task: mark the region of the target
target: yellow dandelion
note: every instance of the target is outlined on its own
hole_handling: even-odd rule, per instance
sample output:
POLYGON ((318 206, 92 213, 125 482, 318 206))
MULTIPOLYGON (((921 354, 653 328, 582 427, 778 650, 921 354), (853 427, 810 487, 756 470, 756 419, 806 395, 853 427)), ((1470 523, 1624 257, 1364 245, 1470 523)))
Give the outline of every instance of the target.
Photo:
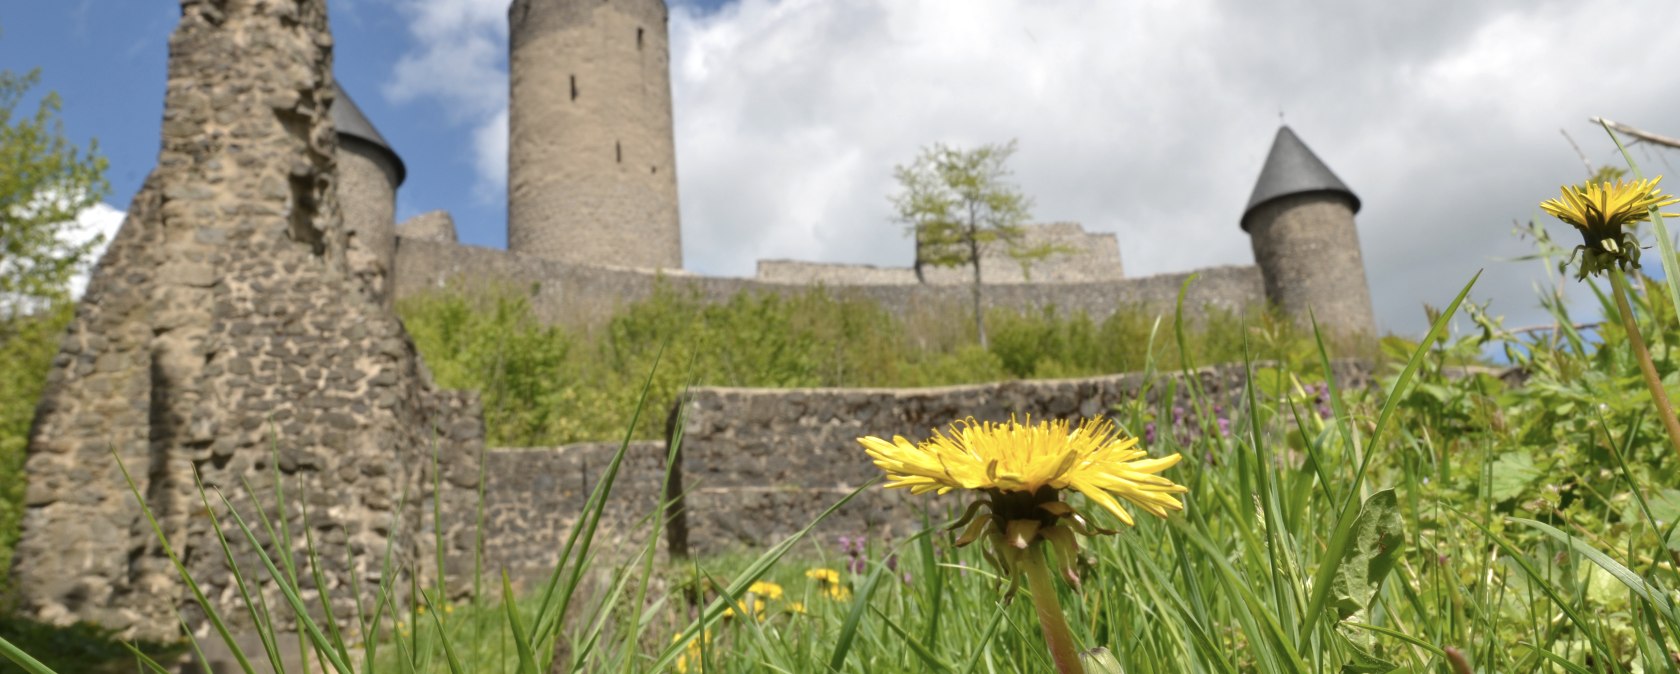
MULTIPOLYGON (((1578 277, 1600 273, 1615 265, 1625 269, 1639 267, 1639 247, 1629 228, 1637 223, 1650 220, 1652 209, 1680 203, 1680 198, 1670 195, 1662 195, 1657 186, 1662 176, 1650 179, 1615 183, 1587 183, 1582 186, 1562 186, 1560 198, 1547 200, 1540 204, 1542 210, 1573 226, 1583 235, 1584 243, 1576 249, 1582 253, 1583 261, 1578 277)), ((1663 214, 1664 217, 1678 217, 1673 214, 1663 214)))
MULTIPOLYGON (((684 653, 677 658, 675 665, 678 672, 686 674, 692 665, 694 672, 702 672, 704 667, 703 658, 704 653, 702 642, 704 642, 704 647, 709 648, 712 643, 712 634, 709 629, 703 631, 700 638, 691 639, 684 648, 684 653)), ((673 644, 682 641, 682 634, 673 635, 673 644)))
POLYGON ((1031 422, 1022 424, 1012 418, 1007 423, 979 422, 971 418, 951 424, 948 434, 935 428, 933 438, 914 444, 897 435, 890 442, 877 437, 858 438, 876 465, 887 474, 889 488, 907 488, 914 494, 974 491, 978 497, 952 528, 965 528, 956 545, 965 546, 984 535, 990 543, 987 554, 1010 578, 1011 594, 1025 576, 1055 669, 1063 673, 1084 671, 1076 642, 1061 610, 1041 542, 1054 549, 1062 577, 1077 587, 1077 535, 1115 534, 1093 526, 1061 496, 1067 491, 1079 492, 1129 526, 1135 522, 1121 500, 1159 517, 1184 507, 1176 496, 1188 490, 1158 474, 1182 460, 1180 454, 1151 458, 1108 419, 1087 419, 1076 426, 1067 420, 1031 422))
MULTIPOLYGON (((766 605, 764 601, 760 599, 755 599, 748 607, 744 601, 739 603, 745 608, 758 620, 761 621, 765 619, 765 611, 766 605)), ((730 619, 737 616, 736 606, 732 605, 725 608, 722 614, 723 618, 730 619)))
POLYGON ((780 585, 776 583, 768 581, 756 581, 748 587, 748 592, 769 600, 777 600, 782 598, 784 593, 784 588, 780 585))
POLYGON ((1076 426, 1069 420, 994 423, 968 419, 951 424, 948 433, 937 429, 932 437, 916 445, 897 435, 890 442, 874 436, 858 439, 889 479, 888 488, 908 488, 915 494, 964 490, 981 494, 956 526, 967 526, 957 545, 967 545, 986 533, 1004 569, 1012 572, 1019 553, 1041 538, 1055 545, 1064 577, 1077 584, 1072 565, 1078 549, 1072 534, 1090 535, 1113 532, 1096 528, 1061 498, 1064 491, 1077 491, 1129 526, 1135 523, 1122 500, 1160 518, 1184 506, 1175 496, 1188 490, 1158 474, 1182 460, 1178 454, 1152 458, 1108 419, 1087 419, 1076 426))
POLYGON ((806 571, 806 577, 819 582, 821 594, 833 600, 842 601, 849 600, 851 594, 850 589, 841 583, 841 576, 838 571, 828 568, 813 568, 806 571))
POLYGON ((786 604, 785 608, 787 612, 794 614, 798 614, 802 615, 808 613, 803 602, 795 601, 791 601, 786 604))

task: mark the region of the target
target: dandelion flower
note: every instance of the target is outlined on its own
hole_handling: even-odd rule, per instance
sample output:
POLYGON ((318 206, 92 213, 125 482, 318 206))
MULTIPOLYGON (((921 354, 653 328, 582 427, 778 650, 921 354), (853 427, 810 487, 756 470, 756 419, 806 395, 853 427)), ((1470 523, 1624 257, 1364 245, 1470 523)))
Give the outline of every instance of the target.
POLYGON ((784 593, 784 588, 780 585, 776 583, 768 581, 755 581, 748 587, 748 592, 769 600, 777 600, 781 599, 784 593))
MULTIPOLYGON (((709 629, 703 631, 699 638, 692 639, 685 646, 684 653, 677 658, 675 665, 677 671, 684 674, 690 671, 692 665, 693 670, 697 672, 703 671, 703 648, 711 646, 712 642, 712 634, 709 629)), ((682 634, 673 635, 673 644, 682 641, 682 634)))
POLYGON ((818 582, 824 595, 834 600, 843 601, 849 600, 851 590, 841 583, 841 576, 837 570, 826 568, 813 568, 806 571, 805 576, 818 582))
MULTIPOLYGON (((1680 203, 1680 199, 1672 195, 1663 195, 1657 185, 1662 179, 1658 178, 1613 184, 1589 182, 1582 186, 1564 186, 1560 188, 1561 197, 1540 203, 1542 210, 1575 227, 1583 236, 1584 242, 1578 249, 1584 259, 1578 278, 1606 271, 1613 265, 1626 269, 1639 267, 1639 247, 1629 228, 1637 223, 1649 220, 1652 209, 1680 203)), ((1675 214, 1662 214, 1674 218, 1675 214)))
POLYGON ((995 561, 1012 575, 1021 553, 1037 540, 1048 540, 1056 549, 1063 576, 1071 583, 1079 582, 1073 566, 1078 550, 1073 534, 1090 535, 1114 532, 1097 528, 1062 498, 1065 491, 1078 492, 1129 526, 1135 522, 1121 500, 1160 518, 1184 506, 1175 496, 1188 490, 1157 474, 1181 461, 1180 454, 1151 458, 1108 419, 1087 419, 1076 426, 1069 420, 994 423, 968 419, 951 424, 948 432, 935 430, 932 437, 916 445, 897 435, 890 442, 877 437, 859 438, 872 460, 887 474, 889 488, 907 488, 914 494, 968 490, 980 495, 956 526, 967 526, 957 543, 965 546, 984 535, 991 540, 995 561))

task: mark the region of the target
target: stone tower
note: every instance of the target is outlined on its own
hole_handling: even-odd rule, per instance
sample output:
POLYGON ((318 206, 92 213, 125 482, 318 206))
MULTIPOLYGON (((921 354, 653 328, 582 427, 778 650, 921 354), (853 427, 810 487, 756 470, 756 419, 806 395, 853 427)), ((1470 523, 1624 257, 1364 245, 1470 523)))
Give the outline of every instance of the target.
POLYGON ((1354 218, 1360 207, 1360 199, 1285 125, 1278 132, 1240 224, 1251 237, 1255 258, 1263 275, 1266 297, 1305 325, 1310 309, 1321 327, 1343 334, 1375 335, 1374 316, 1354 218))
POLYGON ((645 268, 681 268, 681 254, 667 37, 667 9, 663 0, 515 0, 509 8, 509 49, 508 248, 516 253, 580 263, 645 268))
POLYGON ((335 82, 331 118, 339 140, 338 171, 338 193, 344 225, 349 236, 348 259, 352 272, 363 281, 372 295, 382 303, 390 305, 387 279, 393 267, 395 252, 395 194, 407 174, 403 162, 346 92, 335 82))

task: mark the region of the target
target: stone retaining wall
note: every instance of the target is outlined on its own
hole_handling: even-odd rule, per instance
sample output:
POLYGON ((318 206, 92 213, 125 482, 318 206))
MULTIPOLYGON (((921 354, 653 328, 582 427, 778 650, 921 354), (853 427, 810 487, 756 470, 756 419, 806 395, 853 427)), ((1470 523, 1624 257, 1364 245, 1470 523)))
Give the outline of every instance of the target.
MULTIPOLYGON (((1135 373, 1082 379, 1001 382, 993 384, 919 389, 813 389, 791 390, 705 388, 693 390, 687 400, 680 471, 685 498, 670 535, 673 554, 710 554, 738 547, 763 547, 797 531, 842 496, 880 475, 856 440, 863 435, 924 439, 931 429, 970 415, 980 420, 1005 420, 1012 414, 1052 418, 1097 416, 1141 396, 1158 401, 1170 376, 1160 376, 1147 388, 1145 375, 1135 373)), ((935 507, 934 521, 944 516, 941 505, 926 497, 908 498, 905 491, 870 488, 826 521, 821 530, 831 533, 869 533, 890 538, 916 530, 924 507, 935 507)), ((1247 376, 1241 364, 1203 369, 1195 373, 1209 399, 1237 408, 1247 376)), ((1369 384, 1369 368, 1354 362, 1337 363, 1337 377, 1345 387, 1369 384)), ((1188 388, 1179 386, 1177 396, 1187 401, 1188 388)))

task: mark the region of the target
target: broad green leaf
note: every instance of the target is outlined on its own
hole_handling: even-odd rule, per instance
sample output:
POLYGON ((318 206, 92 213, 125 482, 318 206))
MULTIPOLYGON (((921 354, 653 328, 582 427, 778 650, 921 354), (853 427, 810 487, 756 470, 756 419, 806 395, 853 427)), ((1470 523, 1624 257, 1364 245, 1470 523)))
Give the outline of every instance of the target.
MULTIPOLYGON (((1670 550, 1680 551, 1680 528, 1670 528, 1680 517, 1680 490, 1665 488, 1647 497, 1646 502, 1650 509, 1650 513, 1657 526, 1669 534, 1665 542, 1666 547, 1670 550)), ((1630 499, 1623 513, 1623 518, 1628 521, 1640 522, 1644 520, 1644 516, 1640 511, 1637 501, 1630 499)))
POLYGON ((1531 457, 1524 451, 1516 451, 1501 455, 1494 463, 1491 470, 1490 495, 1494 501, 1503 501, 1518 497, 1536 479, 1541 476, 1541 471, 1536 467, 1531 457))
POLYGON ((1403 538, 1403 522, 1393 488, 1380 491, 1367 498, 1355 523, 1353 544, 1346 551, 1339 566, 1332 589, 1339 616, 1345 618, 1367 607, 1384 580, 1394 567, 1403 538))

